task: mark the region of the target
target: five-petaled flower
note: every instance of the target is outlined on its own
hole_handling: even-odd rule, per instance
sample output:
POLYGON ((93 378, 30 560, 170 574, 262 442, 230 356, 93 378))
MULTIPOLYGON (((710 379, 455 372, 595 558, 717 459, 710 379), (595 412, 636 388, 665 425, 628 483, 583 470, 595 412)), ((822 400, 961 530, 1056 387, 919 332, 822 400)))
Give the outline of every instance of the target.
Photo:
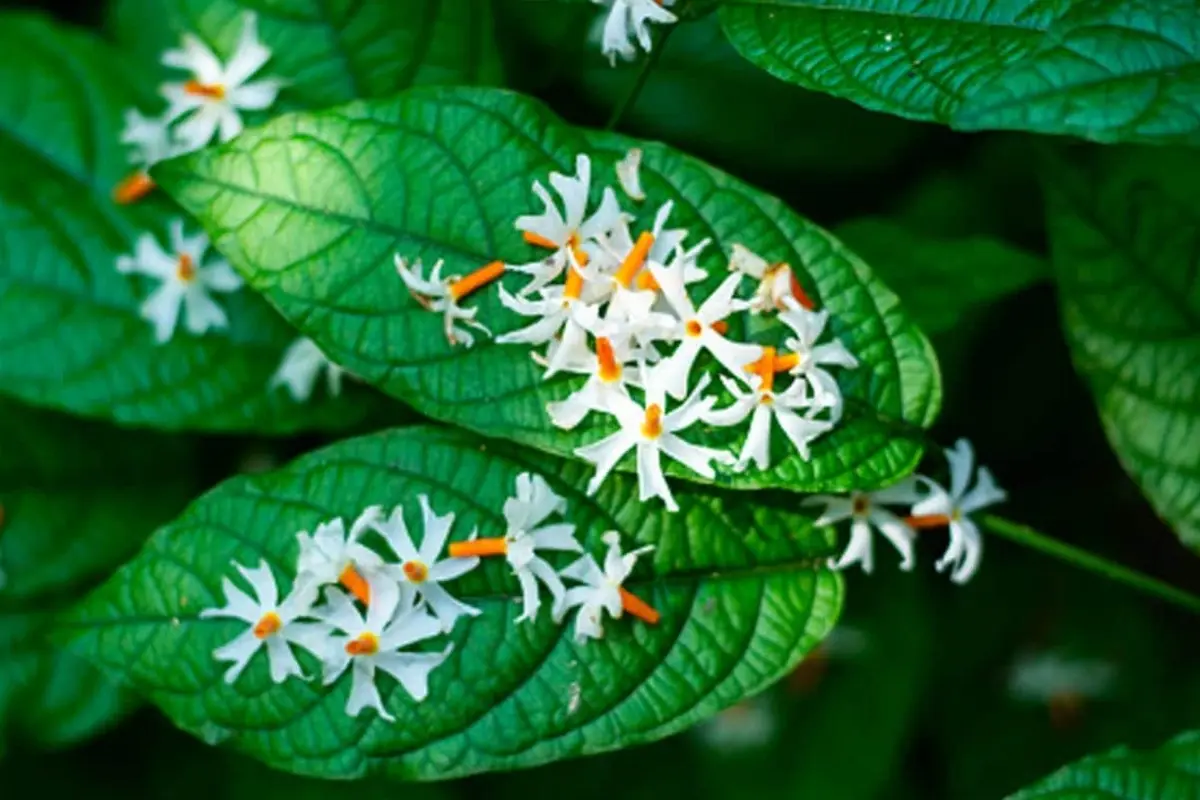
POLYGON ((593 0, 597 3, 611 2, 611 7, 603 28, 602 43, 602 53, 609 58, 610 64, 615 66, 618 57, 629 62, 637 56, 637 49, 634 44, 635 40, 646 53, 652 50, 652 41, 649 23, 669 24, 677 21, 677 17, 663 6, 673 6, 675 0, 593 0))
POLYGON ((135 109, 127 109, 125 113, 125 124, 120 137, 121 143, 129 146, 129 162, 137 169, 113 190, 113 199, 120 204, 130 204, 142 198, 154 188, 155 184, 148 174, 149 168, 162 161, 183 153, 183 148, 175 139, 171 131, 169 121, 165 117, 147 118, 135 109))
POLYGON ((141 274, 162 282, 140 306, 140 315, 154 326, 156 342, 163 344, 172 338, 182 309, 185 326, 190 333, 200 335, 209 330, 228 327, 228 319, 222 308, 209 296, 209 292, 234 292, 244 284, 226 261, 214 261, 206 265, 204 257, 209 245, 209 238, 202 232, 190 237, 185 236, 183 219, 175 219, 170 224, 169 236, 170 252, 163 250, 152 234, 144 233, 138 238, 134 254, 118 256, 116 269, 123 274, 141 274))
POLYGON ((339 632, 330 636, 322 655, 324 684, 329 685, 335 681, 350 667, 352 674, 351 690, 345 708, 347 715, 356 716, 365 708, 373 708, 386 722, 396 720, 385 707, 375 681, 377 669, 394 677, 414 700, 421 701, 427 696, 430 673, 446 659, 453 649, 452 643, 439 652, 404 652, 405 647, 440 635, 444 629, 423 605, 416 605, 413 594, 402 592, 398 584, 386 580, 373 586, 372 600, 364 617, 355 607, 350 598, 337 588, 326 591, 327 605, 316 610, 323 621, 339 632))
POLYGON ((226 683, 234 683, 259 649, 266 648, 271 680, 278 684, 291 676, 303 677, 303 672, 291 648, 292 643, 318 654, 321 640, 329 631, 319 623, 296 621, 301 617, 308 615, 317 596, 317 586, 310 581, 298 580, 286 598, 280 603, 277 584, 270 567, 262 560, 257 568, 248 568, 240 564, 234 565, 249 585, 253 593, 253 598, 241 590, 228 577, 221 580, 227 606, 201 610, 200 618, 231 618, 249 623, 250 628, 213 652, 216 660, 232 662, 224 677, 226 683))
POLYGON ((835 366, 847 368, 857 368, 858 361, 839 340, 835 339, 824 343, 818 343, 827 325, 829 318, 829 311, 811 311, 801 305, 793 296, 783 296, 784 309, 778 316, 795 334, 784 342, 791 352, 776 355, 776 371, 786 371, 794 376, 801 377, 808 382, 818 400, 831 407, 831 421, 836 423, 841 417, 844 403, 841 391, 836 380, 824 367, 835 366))
POLYGON ((751 277, 759 282, 749 306, 752 313, 761 313, 771 311, 781 311, 787 308, 786 299, 790 297, 803 308, 811 311, 815 309, 815 304, 804 291, 790 265, 785 262, 771 263, 741 244, 734 243, 729 263, 729 269, 751 277))
POLYGON ((969 515, 985 507, 1006 500, 1006 493, 996 485, 994 478, 987 468, 981 467, 974 473, 975 485, 970 488, 974 464, 974 451, 966 439, 959 439, 953 448, 945 451, 950 470, 950 491, 926 479, 931 493, 912 508, 912 515, 905 521, 914 528, 926 528, 948 525, 950 541, 945 552, 935 565, 939 572, 951 568, 951 580, 957 583, 964 583, 972 577, 978 568, 982 552, 982 538, 978 528, 969 515))
POLYGON ((851 519, 850 540, 840 557, 831 563, 833 568, 842 569, 857 563, 861 564, 864 572, 870 573, 873 568, 873 548, 872 527, 876 528, 900 553, 902 570, 911 570, 915 562, 914 553, 915 532, 899 515, 883 507, 887 505, 911 505, 918 502, 924 495, 920 490, 920 479, 910 476, 891 486, 871 492, 853 491, 847 496, 820 495, 808 498, 801 504, 805 506, 823 506, 823 510, 814 524, 819 526, 835 524, 847 519, 851 519))
POLYGON ((370 603, 372 585, 389 580, 383 559, 373 550, 362 543, 362 538, 382 515, 381 506, 370 506, 359 514, 348 533, 341 517, 319 524, 311 536, 306 532, 296 533, 299 546, 298 569, 299 579, 308 579, 321 586, 340 583, 365 605, 370 603))
POLYGON ((170 104, 165 119, 175 123, 175 137, 187 152, 206 146, 217 134, 222 142, 230 140, 242 131, 243 123, 240 112, 267 109, 273 104, 283 84, 281 80, 271 78, 249 81, 271 58, 271 50, 258 40, 256 15, 244 14, 242 33, 235 51, 228 64, 223 64, 208 46, 193 34, 184 34, 182 49, 166 51, 162 57, 163 65, 189 71, 192 77, 184 82, 163 84, 160 91, 170 104))
POLYGON ((405 259, 397 254, 394 259, 396 269, 413 298, 425 309, 442 314, 444 335, 451 345, 462 344, 468 348, 474 345, 474 336, 458 323, 474 328, 489 336, 491 331, 484 325, 476 320, 477 308, 465 308, 459 304, 463 298, 497 279, 505 272, 506 264, 495 260, 464 277, 452 276, 444 279, 441 274, 444 263, 440 258, 434 265, 427 279, 422 276, 422 265, 419 259, 410 267, 405 259))
POLYGON ((383 537, 400 561, 398 565, 389 566, 388 571, 407 593, 414 593, 426 601, 445 631, 451 631, 458 617, 479 615, 481 611, 454 598, 441 584, 461 576, 478 565, 479 558, 441 558, 455 519, 454 513, 439 516, 433 510, 426 495, 418 495, 418 502, 421 510, 423 535, 420 547, 415 546, 406 526, 402 506, 396 506, 386 520, 377 517, 370 522, 371 527, 383 537))
POLYGON ((568 589, 564 601, 557 610, 557 618, 561 619, 571 608, 578 608, 575 625, 574 635, 577 642, 602 638, 604 634, 603 619, 604 611, 612 618, 620 618, 627 612, 651 624, 657 624, 660 614, 642 600, 624 588, 623 584, 632 572, 638 557, 655 549, 651 544, 622 554, 620 546, 620 534, 616 531, 607 531, 601 539, 608 547, 602 570, 590 552, 562 570, 562 577, 583 584, 568 589))
POLYGON ((299 337, 287 349, 280 364, 270 382, 270 387, 285 386, 296 402, 304 402, 310 398, 321 372, 325 371, 327 389, 330 395, 336 397, 341 393, 342 380, 347 371, 331 361, 311 338, 299 337))

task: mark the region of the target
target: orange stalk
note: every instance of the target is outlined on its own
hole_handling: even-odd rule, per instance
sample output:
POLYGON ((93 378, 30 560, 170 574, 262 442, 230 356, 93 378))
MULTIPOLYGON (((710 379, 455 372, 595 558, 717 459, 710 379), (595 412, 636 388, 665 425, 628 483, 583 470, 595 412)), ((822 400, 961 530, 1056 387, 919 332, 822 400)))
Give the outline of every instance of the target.
POLYGON ((654 276, 649 270, 644 270, 637 274, 636 286, 640 290, 658 291, 661 288, 654 276))
POLYGON ((723 320, 719 320, 710 325, 711 329, 724 336, 728 331, 728 323, 723 320))
POLYGON ((622 366, 616 359, 611 340, 605 337, 597 337, 595 342, 598 365, 598 375, 604 382, 611 383, 618 381, 622 375, 622 366))
POLYGON ((448 550, 450 556, 454 558, 481 557, 507 555, 507 540, 503 537, 495 537, 456 542, 450 543, 448 550))
POLYGON ((339 582, 359 600, 365 605, 369 605, 370 599, 370 590, 369 585, 365 578, 357 571, 353 565, 348 565, 343 571, 339 577, 339 582))
POLYGON ((563 292, 564 298, 579 299, 581 295, 584 284, 584 279, 582 274, 571 265, 568 269, 563 292))
POLYGON ((225 87, 220 84, 207 84, 194 80, 187 80, 184 85, 184 92, 189 95, 217 100, 222 100, 225 96, 225 87))
POLYGON ((775 370, 775 348, 770 346, 763 346, 763 356, 744 367, 745 371, 756 375, 762 380, 758 390, 768 392, 773 391, 773 385, 775 370))
POLYGON ((923 529, 947 526, 951 521, 949 517, 944 515, 925 515, 923 516, 910 516, 905 518, 904 522, 914 529, 923 529))
POLYGON ((776 372, 783 372, 793 370, 800 362, 799 354, 795 353, 784 353, 782 354, 777 354, 774 359, 774 368, 776 372))
POLYGON ((156 184, 146 172, 137 172, 122 180, 114 189, 112 195, 115 202, 121 205, 129 205, 143 198, 156 188, 156 184))
POLYGON ((614 279, 622 286, 628 288, 631 284, 634 277, 643 266, 655 241, 653 234, 646 232, 642 232, 614 275, 614 279))
POLYGON ((497 260, 477 269, 465 277, 451 283, 449 287, 449 293, 452 298, 457 300, 496 280, 503 275, 505 268, 504 262, 497 260))
POLYGON ((802 307, 810 311, 815 309, 816 305, 814 301, 808 296, 802 287, 794 271, 789 270, 790 276, 791 290, 794 297, 802 307))
POLYGON ((650 624, 657 624, 661 616, 659 612, 654 609, 647 603, 623 588, 619 589, 620 594, 624 611, 650 624))
POLYGON ((523 240, 532 245, 551 250, 557 250, 559 246, 552 241, 538 234, 525 230, 522 234, 523 240))

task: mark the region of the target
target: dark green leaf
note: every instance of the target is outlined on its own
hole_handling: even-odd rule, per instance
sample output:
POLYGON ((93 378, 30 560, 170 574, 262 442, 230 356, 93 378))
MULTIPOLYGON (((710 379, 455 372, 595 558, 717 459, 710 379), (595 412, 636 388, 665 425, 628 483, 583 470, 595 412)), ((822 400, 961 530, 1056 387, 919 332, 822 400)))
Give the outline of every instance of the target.
POLYGON ((119 0, 111 11, 110 26, 117 38, 144 62, 157 64, 161 52, 177 46, 183 33, 194 34, 225 58, 232 52, 241 34, 244 12, 256 13, 260 38, 274 51, 264 73, 289 81, 279 98, 280 108, 319 108, 361 98, 389 95, 416 83, 492 83, 500 77, 489 0, 401 0, 397 2, 362 2, 358 0, 119 0))
POLYGON ((1122 463, 1158 511, 1188 545, 1200 548, 1200 279, 1200 155, 1187 150, 1128 150, 1100 153, 1092 164, 1075 169, 1063 164, 1047 172, 1046 181, 1052 254, 1062 300, 1062 316, 1077 367, 1092 388, 1108 438, 1122 463))
MULTIPOLYGON (((922 448, 903 428, 931 424, 940 403, 940 382, 930 344, 865 264, 822 229, 792 213, 782 203, 666 146, 568 127, 537 103, 509 92, 472 89, 414 89, 393 100, 357 104, 317 114, 287 116, 222 148, 160 165, 157 176, 173 195, 201 218, 241 273, 340 363, 426 414, 494 436, 506 436, 555 453, 568 453, 604 429, 595 416, 570 434, 552 428, 544 403, 565 397, 582 379, 565 376, 544 382, 526 347, 485 342, 472 348, 451 348, 442 333, 441 316, 427 312, 407 293, 394 270, 392 255, 446 262, 446 274, 464 274, 495 258, 518 264, 540 257, 512 228, 515 216, 537 210, 528 186, 554 169, 571 173, 576 153, 593 154, 593 176, 612 183, 613 165, 634 144, 643 148, 642 181, 649 198, 640 209, 643 225, 668 198, 676 203, 672 222, 715 242, 701 262, 709 271, 709 290, 724 277, 730 245, 740 241, 772 260, 788 260, 819 303, 833 314, 829 328, 864 364, 839 376, 848 400, 848 414, 835 432, 815 445, 811 463, 792 453, 768 470, 723 477, 740 489, 770 485, 810 491, 887 483, 913 469, 922 448)), ((502 307, 494 289, 472 296, 481 320, 497 334, 528 323, 502 307)), ((735 451, 739 434, 727 430, 697 433, 698 440, 735 451)), ((510 275, 505 281, 514 292, 522 276, 510 275)))
POLYGON ((836 235, 873 265, 874 270, 899 294, 909 312, 925 332, 932 336, 948 332, 979 307, 1025 287, 1048 275, 1048 266, 1040 259, 997 240, 985 237, 942 239, 926 236, 883 218, 864 218, 843 224, 836 229, 836 235))
POLYGON ((342 443, 308 456, 272 475, 232 479, 193 505, 178 521, 157 532, 140 555, 81 605, 66 624, 78 651, 140 689, 182 728, 211 741, 227 741, 276 767, 317 776, 347 778, 373 774, 430 781, 485 770, 514 768, 636 744, 665 736, 761 689, 788 671, 831 628, 841 604, 841 579, 822 565, 836 543, 807 517, 740 498, 719 498, 682 490, 679 515, 636 502, 636 481, 618 475, 594 498, 584 497, 585 469, 508 446, 497 447, 449 430, 410 427, 342 443), (657 627, 624 620, 609 624, 604 641, 575 645, 569 625, 556 626, 545 613, 536 622, 513 625, 516 582, 504 562, 489 561, 452 587, 456 595, 484 610, 482 616, 457 624, 450 660, 432 675, 429 698, 420 705, 384 684, 385 702, 398 721, 388 725, 372 713, 354 719, 344 714, 349 677, 328 688, 295 680, 273 686, 261 660, 252 663, 237 685, 226 685, 212 651, 233 636, 236 625, 218 620, 198 620, 198 610, 222 604, 219 587, 234 561, 250 564, 263 557, 283 576, 295 571, 296 533, 332 516, 354 517, 368 504, 414 504, 417 493, 428 493, 436 509, 457 513, 453 537, 462 539, 475 526, 483 537, 502 534, 501 507, 519 472, 537 470, 569 503, 568 516, 588 550, 599 552, 602 532, 616 528, 626 544, 656 544, 627 585, 663 613, 657 627))
POLYGON ((1193 800, 1200 785, 1200 732, 1188 732, 1181 735, 1154 751, 1136 752, 1123 747, 1101 755, 1092 756, 1062 769, 1029 788, 1010 796, 1010 800, 1038 800, 1042 798, 1058 798, 1064 800, 1090 800, 1101 797, 1117 800, 1193 800))
POLYGON ((126 153, 118 140, 124 109, 135 105, 154 88, 125 66, 120 53, 84 34, 59 29, 36 17, 8 14, 0 16, 0 146, 6 153, 0 172, 0 390, 26 401, 86 415, 163 428, 242 429, 277 431, 353 422, 359 415, 354 402, 332 404, 317 396, 311 405, 298 405, 282 390, 268 391, 268 382, 295 332, 248 290, 219 297, 230 319, 230 329, 195 338, 181 328, 167 345, 156 346, 151 326, 137 315, 140 304, 154 287, 116 272, 116 257, 132 251, 138 235, 151 230, 163 241, 170 213, 162 202, 117 208, 109 197, 114 186, 127 174, 126 153))
POLYGON ((1057 134, 1071 134, 1102 142, 1135 142, 1200 145, 1200 8, 1194 0, 1093 0, 1077 4, 1053 25, 1037 49, 1025 55, 967 97, 950 120, 955 127, 972 130, 994 128, 1018 129, 1057 134))

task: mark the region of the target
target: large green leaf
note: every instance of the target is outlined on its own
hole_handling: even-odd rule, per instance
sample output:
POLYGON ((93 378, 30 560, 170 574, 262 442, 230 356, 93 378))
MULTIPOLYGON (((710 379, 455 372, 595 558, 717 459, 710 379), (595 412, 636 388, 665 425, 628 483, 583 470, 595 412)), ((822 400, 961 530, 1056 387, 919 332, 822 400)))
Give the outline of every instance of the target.
MULTIPOLYGON (((597 414, 570 434, 552 428, 544 403, 565 397, 582 379, 564 376, 545 383, 527 348, 486 342, 473 348, 451 347, 442 334, 440 315, 428 313, 408 293, 394 271, 392 255, 446 261, 446 274, 463 274, 496 258, 517 264, 540 257, 512 228, 515 216, 536 210, 529 185, 552 170, 572 172, 576 153, 593 154, 593 174, 605 181, 634 140, 568 127, 537 102, 509 92, 477 89, 413 89, 395 99, 282 118, 221 148, 161 165, 156 174, 164 186, 202 220, 242 274, 339 362, 424 413, 493 436, 507 436, 555 453, 567 453, 605 430, 597 414)), ((826 232, 789 211, 780 202, 662 144, 636 143, 645 150, 641 177, 649 199, 639 209, 643 225, 668 198, 676 203, 672 221, 716 242, 701 261, 709 270, 708 290, 726 275, 725 257, 735 241, 796 267, 804 284, 833 315, 830 328, 864 364, 839 377, 850 407, 837 431, 815 444, 811 463, 792 453, 767 470, 722 477, 741 489, 765 485, 812 490, 883 484, 911 471, 922 450, 915 438, 904 438, 904 426, 926 426, 935 418, 940 398, 939 377, 931 347, 892 294, 857 257, 826 232)), ((492 288, 471 298, 482 320, 497 334, 529 322, 504 309, 492 288)), ((697 439, 732 450, 740 446, 740 430, 697 431, 697 439)), ((515 292, 521 275, 504 279, 515 292)))
POLYGON ((836 233, 846 244, 863 256, 900 296, 909 312, 927 334, 934 336, 948 332, 980 307, 1025 287, 1048 275, 1048 268, 1044 261, 996 239, 982 236, 944 239, 924 235, 895 222, 882 218, 861 218, 837 226, 836 233))
POLYGON ((0 391, 33 403, 87 415, 164 428, 245 429, 276 431, 354 421, 358 414, 355 403, 331 404, 320 394, 311 405, 298 405, 282 390, 269 391, 268 382, 295 332, 248 290, 219 298, 230 318, 230 329, 195 338, 181 329, 167 345, 156 346, 150 325, 138 316, 139 305, 154 287, 115 271, 116 257, 132 251, 138 235, 150 230, 164 241, 170 212, 163 201, 119 208, 110 199, 111 190, 128 172, 125 150, 118 140, 124 109, 137 104, 153 88, 127 67, 120 53, 84 34, 60 29, 37 17, 7 14, 0 17, 0 148, 7 154, 0 164, 0 391))
POLYGON ((1061 294, 1062 316, 1077 368, 1092 388, 1108 438, 1124 466, 1160 514, 1190 547, 1200 548, 1200 280, 1200 155, 1188 150, 1132 149, 1099 153, 1093 163, 1075 168, 1063 165, 1048 172, 1046 179, 1052 255, 1061 294))
POLYGON ((674 732, 766 686, 790 669, 831 628, 841 604, 841 580, 823 566, 835 544, 828 531, 813 528, 811 518, 772 505, 783 497, 762 496, 758 502, 680 491, 681 514, 671 515, 636 501, 636 481, 618 475, 594 498, 585 497, 586 469, 508 446, 489 445, 449 429, 407 428, 347 441, 304 457, 276 474, 232 479, 194 504, 180 519, 156 533, 141 554, 82 604, 66 623, 78 651, 139 689, 181 727, 210 741, 225 741, 279 768, 320 776, 346 778, 377 774, 410 779, 441 779, 484 770, 513 768, 650 741, 674 732), (501 508, 519 472, 538 471, 569 502, 568 516, 588 550, 599 552, 602 532, 617 529, 626 544, 656 544, 627 584, 663 613, 659 625, 611 624, 603 641, 576 645, 569 625, 555 625, 545 613, 534 623, 513 624, 516 582, 504 561, 488 561, 453 586, 456 595, 483 609, 482 616, 459 622, 452 635, 455 647, 447 663, 432 675, 429 698, 421 705, 384 685, 385 702, 399 721, 389 725, 370 713, 354 719, 343 714, 349 679, 324 687, 295 680, 272 686, 264 663, 253 663, 237 685, 226 685, 212 651, 237 633, 231 622, 197 619, 198 610, 221 604, 220 583, 235 561, 249 564, 265 558, 281 576, 295 571, 296 533, 334 516, 352 517, 368 504, 415 503, 416 494, 428 493, 436 509, 456 512, 455 539, 478 527, 481 537, 502 534, 501 508))
POLYGON ((964 129, 1011 128, 1058 134, 1071 134, 1103 142, 1138 142, 1200 145, 1200 8, 1194 0, 1094 0, 1077 4, 1052 27, 1043 43, 967 97, 954 115, 951 124, 964 129))
POLYGON ((1010 800, 1038 800, 1045 798, 1088 800, 1099 797, 1112 798, 1116 800, 1189 800, 1195 798, 1200 781, 1200 732, 1188 732, 1181 735, 1154 751, 1138 752, 1120 748, 1104 754, 1092 756, 1065 767, 1029 788, 1010 796, 1010 800))
POLYGON ((868 108, 921 120, 949 122, 962 103, 1013 63, 1035 51, 1069 0, 768 0, 730 0, 720 10, 723 26, 732 43, 746 58, 784 80, 844 97, 868 108))
POLYGON ((872 109, 967 129, 1003 128, 1076 135, 1104 142, 1200 143, 1200 9, 1190 0, 839 0, 734 0, 722 8, 723 27, 743 56, 784 80, 842 96, 872 109))
POLYGON ((499 78, 499 61, 493 36, 490 0, 404 0, 400 2, 362 2, 358 0, 119 0, 110 13, 110 28, 126 48, 144 61, 156 63, 164 50, 178 46, 181 35, 191 32, 220 54, 228 57, 240 37, 245 11, 257 14, 259 36, 274 51, 264 73, 289 81, 279 99, 280 108, 318 108, 361 98, 389 95, 416 83, 491 83, 499 78))

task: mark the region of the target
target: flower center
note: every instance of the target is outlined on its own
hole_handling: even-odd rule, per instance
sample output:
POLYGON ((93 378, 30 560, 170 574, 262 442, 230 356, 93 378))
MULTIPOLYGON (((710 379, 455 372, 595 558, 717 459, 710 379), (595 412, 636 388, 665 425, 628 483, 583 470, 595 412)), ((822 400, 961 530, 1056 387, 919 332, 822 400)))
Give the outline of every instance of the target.
POLYGON ((402 569, 406 577, 410 582, 419 584, 427 580, 429 571, 427 566, 423 563, 419 561, 407 561, 402 564, 402 569))
POLYGON ((599 336, 596 340, 596 351, 598 362, 598 376, 604 383, 614 383, 619 382, 622 376, 622 368, 615 358, 614 350, 609 338, 599 336))
POLYGON ((578 265, 583 268, 589 263, 590 257, 580 246, 581 242, 578 232, 572 232, 568 238, 566 244, 578 265))
POLYGON ((191 256, 185 253, 178 256, 177 265, 177 277, 181 282, 188 283, 192 282, 195 278, 196 274, 196 269, 194 261, 191 256))
POLYGON ((573 266, 568 266, 566 279, 563 294, 563 306, 566 307, 573 301, 579 299, 582 293, 584 282, 583 275, 573 266))
POLYGON ((641 427, 641 431, 644 437, 648 439, 657 439, 663 433, 662 418, 662 408, 657 404, 652 403, 645 410, 644 420, 641 427))
POLYGON ((852 500, 852 512, 855 516, 860 517, 864 516, 869 512, 870 506, 869 498, 865 495, 861 494, 855 494, 852 500))
POLYGON ((221 84, 207 84, 194 80, 190 80, 184 83, 184 93, 194 96, 214 100, 224 100, 226 93, 226 88, 221 84))
POLYGON ((703 326, 699 320, 691 319, 686 322, 685 327, 685 333, 690 337, 699 337, 703 331, 703 326))
POLYGON ((282 621, 279 615, 274 611, 270 611, 263 615, 255 625, 252 630, 254 636, 261 640, 265 639, 277 633, 282 628, 282 621))
POLYGON ((370 597, 370 590, 368 582, 356 569, 354 565, 351 563, 346 565, 338 578, 338 582, 365 605, 369 605, 370 597))
POLYGON ((769 399, 773 390, 773 384, 777 361, 775 348, 770 346, 763 346, 761 358, 743 367, 746 371, 758 376, 761 380, 758 388, 761 403, 768 404, 773 401, 769 399))
POLYGON ((358 656, 373 655, 377 653, 379 649, 379 639, 377 635, 371 632, 365 632, 345 644, 345 652, 352 656, 358 656))

